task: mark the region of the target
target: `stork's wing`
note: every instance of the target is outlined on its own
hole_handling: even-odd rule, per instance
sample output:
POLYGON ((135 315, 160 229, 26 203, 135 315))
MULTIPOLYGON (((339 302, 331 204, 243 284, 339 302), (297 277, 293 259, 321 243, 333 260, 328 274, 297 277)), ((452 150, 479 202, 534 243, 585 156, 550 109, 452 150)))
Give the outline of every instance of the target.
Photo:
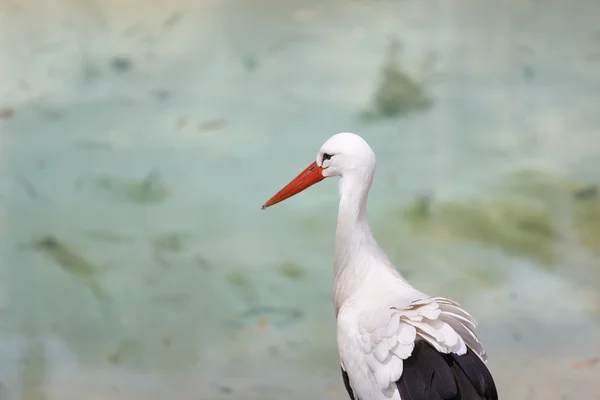
MULTIPOLYGON (((353 372, 360 375, 368 374, 372 380, 372 386, 376 386, 390 398, 397 389, 402 400, 457 399, 497 400, 498 396, 493 379, 485 364, 487 356, 481 343, 474 332, 476 324, 473 318, 456 303, 444 298, 437 297, 419 299, 405 306, 393 306, 383 312, 364 313, 356 321, 358 325, 351 328, 355 333, 355 346, 345 354, 352 360, 342 355, 342 371, 348 371, 350 378, 346 386, 351 397, 356 397, 361 382, 352 382, 353 372)), ((347 325, 341 329, 349 329, 347 325)), ((350 320, 341 322, 347 324, 350 320)))
POLYGON ((348 393, 351 400, 357 400, 354 395, 353 390, 350 384, 349 379, 348 373, 345 371, 343 367, 341 367, 342 376, 344 385, 348 393))

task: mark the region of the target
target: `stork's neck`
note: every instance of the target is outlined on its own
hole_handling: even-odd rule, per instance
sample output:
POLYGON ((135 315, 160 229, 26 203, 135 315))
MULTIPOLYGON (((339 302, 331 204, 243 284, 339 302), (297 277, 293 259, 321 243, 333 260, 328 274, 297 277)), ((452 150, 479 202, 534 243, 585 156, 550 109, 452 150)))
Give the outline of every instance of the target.
POLYGON ((369 226, 367 215, 367 200, 372 181, 372 172, 366 176, 354 175, 342 177, 340 183, 340 200, 337 225, 334 261, 334 278, 333 297, 336 313, 344 302, 357 290, 367 277, 379 265, 383 267, 387 264, 384 260, 386 256, 376 243, 369 226))
POLYGON ((347 260, 348 256, 353 255, 359 244, 363 243, 367 237, 372 237, 367 216, 367 200, 371 183, 353 176, 347 177, 342 177, 340 181, 340 199, 336 232, 335 259, 335 273, 337 274, 339 268, 344 266, 343 261, 347 260))

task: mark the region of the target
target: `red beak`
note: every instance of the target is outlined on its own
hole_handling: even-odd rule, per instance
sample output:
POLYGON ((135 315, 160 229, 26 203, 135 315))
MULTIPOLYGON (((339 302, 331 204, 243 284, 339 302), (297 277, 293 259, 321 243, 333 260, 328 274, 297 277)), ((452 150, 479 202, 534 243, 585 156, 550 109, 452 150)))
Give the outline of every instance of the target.
POLYGON ((295 195, 324 179, 322 174, 323 168, 317 166, 316 162, 313 162, 302 172, 282 189, 267 201, 262 207, 263 210, 270 206, 274 205, 295 195))

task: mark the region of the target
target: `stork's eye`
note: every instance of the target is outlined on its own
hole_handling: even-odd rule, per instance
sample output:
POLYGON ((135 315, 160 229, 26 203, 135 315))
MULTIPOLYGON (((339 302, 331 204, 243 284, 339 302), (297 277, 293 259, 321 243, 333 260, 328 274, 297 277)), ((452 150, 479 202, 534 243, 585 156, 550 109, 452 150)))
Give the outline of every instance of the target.
POLYGON ((330 160, 332 157, 332 155, 327 153, 324 153, 323 155, 322 162, 327 161, 325 160, 330 160))

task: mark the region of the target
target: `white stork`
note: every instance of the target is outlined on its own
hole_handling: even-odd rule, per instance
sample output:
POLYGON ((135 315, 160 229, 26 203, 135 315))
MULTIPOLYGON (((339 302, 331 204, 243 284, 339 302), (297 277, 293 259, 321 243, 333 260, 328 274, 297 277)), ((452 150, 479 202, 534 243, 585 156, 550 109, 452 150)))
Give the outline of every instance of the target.
POLYGON ((475 332, 476 323, 469 313, 460 308, 459 304, 446 298, 429 296, 411 286, 397 270, 373 237, 367 218, 367 199, 375 172, 376 158, 371 148, 360 136, 350 133, 340 133, 331 137, 321 148, 314 162, 263 205, 264 209, 288 198, 328 177, 340 176, 340 197, 334 258, 333 300, 337 323, 337 342, 344 384, 351 400, 445 400, 449 399, 474 400, 497 400, 498 396, 494 381, 485 364, 487 355, 475 332))

